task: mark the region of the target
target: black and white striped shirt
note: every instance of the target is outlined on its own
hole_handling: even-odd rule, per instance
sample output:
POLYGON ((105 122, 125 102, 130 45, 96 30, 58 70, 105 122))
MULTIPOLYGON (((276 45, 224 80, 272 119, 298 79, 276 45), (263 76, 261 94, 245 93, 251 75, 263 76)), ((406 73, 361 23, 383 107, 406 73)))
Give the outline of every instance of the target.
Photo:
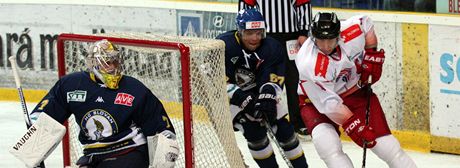
POLYGON ((239 5, 239 10, 244 9, 251 8, 255 7, 259 9, 265 19, 267 30, 266 28, 267 33, 293 33, 297 32, 303 35, 308 35, 309 25, 312 18, 312 14, 310 0, 240 0, 239 5), (250 4, 256 4, 254 6, 250 4))

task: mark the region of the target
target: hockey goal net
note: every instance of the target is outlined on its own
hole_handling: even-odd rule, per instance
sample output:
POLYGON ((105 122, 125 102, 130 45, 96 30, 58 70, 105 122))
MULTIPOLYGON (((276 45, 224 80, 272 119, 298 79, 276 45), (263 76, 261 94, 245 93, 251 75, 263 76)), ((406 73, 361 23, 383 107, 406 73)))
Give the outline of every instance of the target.
MULTIPOLYGON (((243 161, 237 145, 233 131, 225 88, 224 43, 216 40, 196 38, 135 33, 115 33, 111 34, 89 35, 61 34, 57 40, 59 77, 60 76, 85 69, 84 60, 89 45, 97 40, 106 39, 119 46, 124 58, 123 73, 136 78, 143 82, 162 102, 168 114, 177 133, 177 138, 180 145, 180 151, 179 159, 176 163, 176 167, 244 167, 243 161)), ((78 140, 79 129, 72 116, 68 121, 67 128, 67 134, 63 141, 64 165, 72 167, 82 154, 83 147, 78 140)))

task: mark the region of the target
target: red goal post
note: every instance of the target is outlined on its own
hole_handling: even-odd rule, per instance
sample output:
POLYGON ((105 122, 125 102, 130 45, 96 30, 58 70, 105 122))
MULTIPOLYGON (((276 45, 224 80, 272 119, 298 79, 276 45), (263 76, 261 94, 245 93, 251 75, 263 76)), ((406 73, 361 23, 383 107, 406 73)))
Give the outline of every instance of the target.
MULTIPOLYGON (((233 132, 229 115, 228 105, 225 93, 225 83, 224 56, 224 44, 220 41, 208 39, 174 36, 157 35, 142 33, 114 33, 110 34, 89 35, 73 34, 60 34, 57 41, 58 61, 58 73, 59 77, 84 68, 81 63, 84 56, 85 46, 99 40, 106 39, 122 48, 122 52, 130 64, 125 65, 124 69, 129 69, 127 75, 134 76, 144 82, 163 103, 161 93, 156 94, 156 89, 160 92, 166 88, 165 97, 170 100, 166 104, 172 103, 171 108, 176 109, 178 105, 182 104, 181 112, 183 116, 177 117, 183 122, 173 122, 179 137, 182 136, 184 142, 179 138, 179 142, 183 144, 183 163, 179 162, 176 167, 209 167, 213 166, 236 167, 244 166, 233 134, 227 132, 233 132), (216 162, 221 159, 210 156, 206 160, 206 151, 201 154, 194 153, 201 148, 210 148, 205 144, 213 143, 219 140, 219 144, 210 147, 213 148, 224 147, 210 154, 225 152, 225 163, 216 162), (177 89, 169 84, 163 84, 167 87, 156 88, 157 83, 166 77, 174 83, 181 82, 177 89), (208 65, 205 56, 210 56, 210 60, 218 57, 216 65, 208 65), (211 138, 199 135, 193 131, 199 129, 207 134, 214 134, 211 138), (175 90, 179 90, 177 94, 182 100, 173 100, 169 97, 175 90), (218 82, 215 93, 209 93, 207 87, 216 85, 218 82), (213 77, 208 80, 216 80, 221 82, 212 81, 213 83, 208 86, 205 79, 207 75, 213 77), (170 57, 168 63, 157 63, 165 57, 170 57), (175 64, 174 55, 179 55, 180 63, 175 64), (193 118, 195 113, 199 116, 206 116, 201 118, 193 118), (161 79, 154 79, 158 74, 162 74, 161 79), (140 59, 148 62, 143 64, 138 63, 140 59), (190 61, 204 60, 198 63, 190 61), (180 78, 171 79, 176 75, 180 78), (196 75, 201 78, 195 80, 196 75), (148 69, 142 72, 139 69, 148 69), (177 70, 178 74, 171 73, 177 70), (211 117, 220 117, 215 120, 211 117), (216 98, 220 101, 210 100, 216 98), (219 76, 213 76, 214 72, 219 76), (127 55, 132 53, 136 56, 127 55), (174 74, 168 76, 163 74, 174 74), (191 71, 200 71, 195 73, 191 71)), ((63 141, 64 166, 72 166, 76 160, 70 157, 80 149, 71 149, 79 135, 72 135, 70 130, 72 123, 64 123, 68 129, 63 141)), ((165 105, 168 115, 178 116, 167 110, 169 105, 165 105)))

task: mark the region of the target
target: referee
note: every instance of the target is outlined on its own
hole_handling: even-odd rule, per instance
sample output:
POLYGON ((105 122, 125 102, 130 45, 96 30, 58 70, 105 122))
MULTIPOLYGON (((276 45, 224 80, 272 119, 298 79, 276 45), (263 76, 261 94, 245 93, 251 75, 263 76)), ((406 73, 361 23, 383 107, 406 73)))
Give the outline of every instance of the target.
POLYGON ((288 61, 286 61, 286 73, 285 80, 288 108, 290 120, 298 134, 306 135, 307 132, 301 118, 299 110, 297 89, 298 85, 299 75, 294 60, 297 51, 307 38, 308 34, 309 26, 312 16, 310 0, 239 0, 239 10, 250 8, 258 8, 261 12, 265 19, 267 35, 276 39, 284 46, 285 46, 288 53, 288 61))

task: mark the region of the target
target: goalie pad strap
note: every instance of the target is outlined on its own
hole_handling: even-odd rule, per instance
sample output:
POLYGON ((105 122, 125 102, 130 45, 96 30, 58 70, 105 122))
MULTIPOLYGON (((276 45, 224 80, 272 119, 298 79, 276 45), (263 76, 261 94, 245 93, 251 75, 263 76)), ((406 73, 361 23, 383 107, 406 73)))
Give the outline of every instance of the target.
POLYGON ((9 151, 12 154, 26 164, 27 167, 33 167, 37 165, 45 159, 55 148, 59 143, 66 132, 66 128, 58 122, 51 117, 45 113, 42 113, 38 119, 27 131, 16 143, 9 151))

